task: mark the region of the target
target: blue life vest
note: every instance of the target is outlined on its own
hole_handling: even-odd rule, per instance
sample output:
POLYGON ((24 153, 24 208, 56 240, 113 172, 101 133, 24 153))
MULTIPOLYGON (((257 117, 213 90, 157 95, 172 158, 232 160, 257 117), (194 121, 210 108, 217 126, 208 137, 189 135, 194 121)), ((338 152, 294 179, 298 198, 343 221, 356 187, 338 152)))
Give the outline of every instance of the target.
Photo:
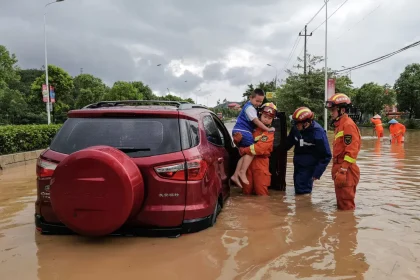
POLYGON ((253 122, 248 117, 245 111, 248 107, 253 106, 251 102, 249 100, 244 106, 239 115, 237 119, 237 121, 233 129, 233 131, 240 131, 244 132, 247 131, 251 133, 253 133, 253 131, 255 128, 255 126, 253 122))

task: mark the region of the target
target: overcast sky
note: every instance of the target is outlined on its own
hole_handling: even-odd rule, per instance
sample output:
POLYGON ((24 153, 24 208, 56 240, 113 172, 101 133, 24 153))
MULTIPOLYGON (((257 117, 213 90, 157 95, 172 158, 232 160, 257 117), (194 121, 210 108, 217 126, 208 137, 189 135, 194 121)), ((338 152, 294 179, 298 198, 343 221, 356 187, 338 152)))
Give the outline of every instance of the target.
MULTIPOLYGON (((171 93, 196 99, 197 94, 199 103, 207 105, 213 106, 219 98, 234 101, 240 101, 247 84, 274 79, 276 68, 266 66, 270 63, 277 68, 279 79, 287 77, 283 70, 299 32, 320 8, 324 4, 324 0, 152 0, 67 0, 47 7, 48 63, 60 66, 74 76, 81 71, 95 75, 111 86, 117 80, 139 80, 145 82, 158 94, 166 93, 168 87, 171 93)), ((334 69, 359 64, 401 48, 420 39, 420 0, 349 0, 329 21, 328 66, 334 69)), ((40 68, 44 63, 44 37, 43 11, 47 0, 0 0, 0 43, 16 54, 21 68, 40 68)), ((382 62, 351 72, 356 87, 371 81, 393 84, 408 63, 420 62, 420 46, 401 53, 382 62)), ((308 40, 308 53, 324 56, 325 28, 323 24, 308 40)), ((309 33, 325 20, 325 9, 308 26, 309 33)), ((329 15, 336 10, 345 0, 330 0, 328 6, 329 15)), ((288 66, 296 65, 296 57, 303 51, 303 36, 288 66)))

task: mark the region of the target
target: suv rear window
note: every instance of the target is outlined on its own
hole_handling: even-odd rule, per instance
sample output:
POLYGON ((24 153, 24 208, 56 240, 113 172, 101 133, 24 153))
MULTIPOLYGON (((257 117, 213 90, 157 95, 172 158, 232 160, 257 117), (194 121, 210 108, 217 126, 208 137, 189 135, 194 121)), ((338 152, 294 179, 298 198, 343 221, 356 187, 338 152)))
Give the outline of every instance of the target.
POLYGON ((131 157, 144 157, 170 153, 181 151, 181 145, 178 119, 174 118, 76 118, 70 118, 64 124, 50 145, 51 150, 66 154, 70 154, 88 147, 98 145, 105 145, 114 147, 121 150, 131 157))

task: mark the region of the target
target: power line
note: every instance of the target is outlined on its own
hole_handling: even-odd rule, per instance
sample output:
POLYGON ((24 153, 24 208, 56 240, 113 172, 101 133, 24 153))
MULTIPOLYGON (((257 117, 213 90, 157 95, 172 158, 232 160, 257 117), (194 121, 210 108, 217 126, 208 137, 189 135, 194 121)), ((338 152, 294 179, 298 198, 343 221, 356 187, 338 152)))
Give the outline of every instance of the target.
POLYGON ((314 19, 321 11, 325 6, 327 4, 324 4, 312 18, 311 20, 306 23, 306 25, 309 25, 314 19))
POLYGON ((302 48, 298 56, 297 56, 295 61, 294 62, 295 65, 298 61, 298 59, 302 54, 304 50, 304 46, 302 46, 302 48))
POLYGON ((362 68, 375 63, 379 62, 397 54, 404 51, 417 46, 420 45, 420 41, 418 41, 414 43, 407 46, 403 48, 388 54, 382 56, 372 60, 366 62, 361 64, 335 71, 335 73, 339 73, 347 71, 351 71, 353 70, 362 68))
POLYGON ((297 36, 297 40, 295 41, 295 45, 294 45, 290 54, 289 55, 287 62, 284 67, 283 70, 283 71, 286 70, 286 69, 290 62, 292 58, 294 53, 296 50, 298 44, 299 44, 301 37, 299 36, 297 36))
MULTIPOLYGON (((348 0, 345 0, 334 12, 326 19, 330 19, 342 6, 348 2, 348 0)), ((326 20, 323 21, 323 22, 312 31, 312 33, 314 32, 326 22, 326 20)))
MULTIPOLYGON (((289 55, 286 63, 283 69, 283 71, 285 71, 291 60, 291 58, 292 58, 297 46, 300 41, 300 36, 297 36, 297 37, 291 51, 289 55)), ((306 25, 307 25, 312 22, 317 15, 321 12, 324 7, 325 7, 326 3, 324 3, 324 4, 312 18, 310 19, 306 25)), ((300 32, 304 30, 304 28, 303 27, 301 31, 300 29, 300 32)), ((329 0, 327 0, 328 3, 329 0)))
MULTIPOLYGON (((346 32, 350 31, 350 30, 361 22, 363 21, 374 12, 383 4, 379 4, 378 6, 371 11, 366 15, 359 21, 348 29, 346 32)), ((343 36, 344 32, 340 35, 340 36, 336 38, 337 40, 343 36)))

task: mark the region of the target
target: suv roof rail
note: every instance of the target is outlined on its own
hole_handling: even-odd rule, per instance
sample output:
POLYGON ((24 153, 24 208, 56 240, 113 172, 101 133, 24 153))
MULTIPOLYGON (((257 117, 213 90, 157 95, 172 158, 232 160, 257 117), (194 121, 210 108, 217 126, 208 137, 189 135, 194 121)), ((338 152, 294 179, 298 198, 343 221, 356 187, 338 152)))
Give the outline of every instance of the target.
POLYGON ((188 103, 183 103, 185 104, 181 104, 179 108, 181 110, 190 109, 194 109, 198 108, 203 109, 207 109, 209 108, 203 105, 194 104, 188 103))
POLYGON ((187 101, 176 101, 156 100, 121 100, 117 101, 102 101, 90 104, 82 108, 85 109, 91 109, 105 107, 113 107, 121 105, 144 105, 154 103, 167 105, 174 106, 181 110, 188 109, 197 108, 208 109, 206 106, 188 103, 187 101))
POLYGON ((139 104, 137 105, 142 105, 150 103, 158 103, 168 105, 172 105, 177 107, 181 106, 182 102, 175 101, 157 100, 121 100, 119 101, 102 101, 95 103, 90 104, 82 108, 84 108, 84 109, 104 107, 112 107, 120 105, 134 105, 139 104))

